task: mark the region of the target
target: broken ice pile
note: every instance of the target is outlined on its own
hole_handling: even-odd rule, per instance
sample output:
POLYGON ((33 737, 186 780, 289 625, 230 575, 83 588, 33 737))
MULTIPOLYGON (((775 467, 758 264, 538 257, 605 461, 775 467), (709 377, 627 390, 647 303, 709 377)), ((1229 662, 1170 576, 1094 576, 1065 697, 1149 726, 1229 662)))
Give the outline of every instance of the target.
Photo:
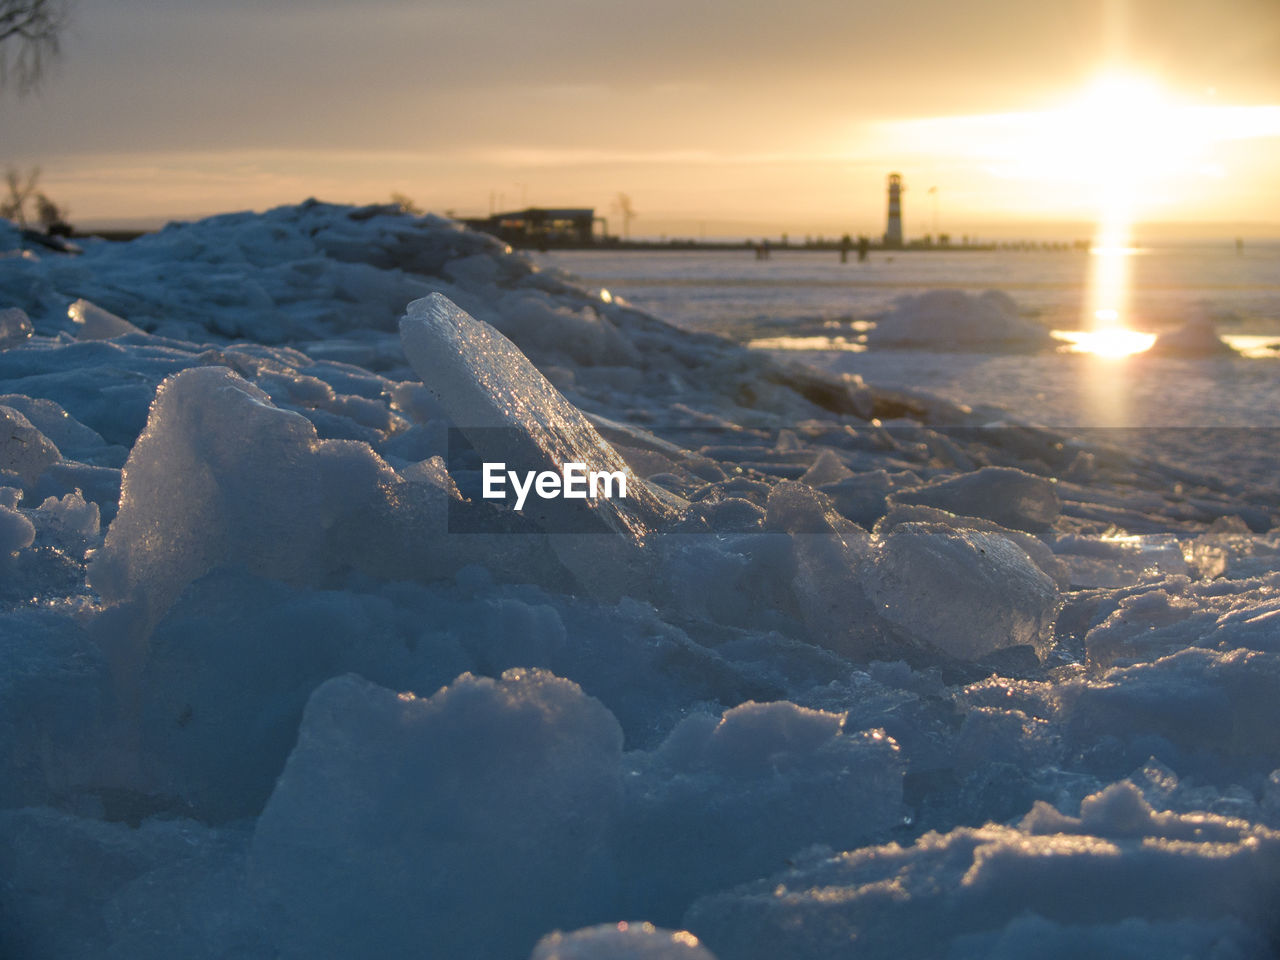
MULTIPOLYGON (((1211 472, 1006 419, 1000 426, 961 404, 796 367, 710 336, 684 333, 443 219, 311 203, 173 226, 127 245, 87 241, 79 258, 44 250, 0 258, 0 954, 27 957, 346 957, 418 952, 513 960, 746 957, 904 956, 1268 956, 1280 894, 1280 544, 1273 530, 1280 492, 1249 475, 1211 472), (537 502, 518 514, 475 496, 475 463, 492 458, 537 471, 573 458, 633 479, 626 500, 537 502)), ((950 312, 957 330, 1023 322, 990 296, 978 303, 916 303, 950 312)))

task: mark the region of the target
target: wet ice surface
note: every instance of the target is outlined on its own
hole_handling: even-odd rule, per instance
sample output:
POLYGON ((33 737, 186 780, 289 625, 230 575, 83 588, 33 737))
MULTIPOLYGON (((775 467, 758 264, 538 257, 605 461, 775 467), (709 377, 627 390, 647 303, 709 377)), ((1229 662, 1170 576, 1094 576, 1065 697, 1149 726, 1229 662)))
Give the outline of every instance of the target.
POLYGON ((915 388, 902 361, 884 384, 805 366, 666 325, 439 219, 313 203, 173 227, 130 244, 0 259, 0 663, 0 954, 27 957, 343 957, 421 952, 485 958, 833 957, 856 941, 861 956, 1269 957, 1280 885, 1280 547, 1272 454, 1254 439, 1251 461, 1228 454, 1233 434, 1214 431, 1160 446, 1150 434, 1026 426, 1017 411, 972 408, 915 388), (471 497, 477 456, 510 452, 537 467, 570 456, 631 471, 643 497, 514 515, 471 497), (476 449, 459 456, 450 433, 466 435, 476 449))

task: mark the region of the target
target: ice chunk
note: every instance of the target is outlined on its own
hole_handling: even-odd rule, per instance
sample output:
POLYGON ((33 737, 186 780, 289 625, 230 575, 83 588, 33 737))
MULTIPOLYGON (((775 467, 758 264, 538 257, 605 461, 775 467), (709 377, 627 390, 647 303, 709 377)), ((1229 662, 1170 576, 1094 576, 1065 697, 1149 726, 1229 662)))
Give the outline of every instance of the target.
POLYGON ((1195 644, 1216 624, 1212 611, 1206 610, 1197 618, 1200 606, 1194 599, 1170 594, 1162 589, 1152 589, 1123 598, 1116 609, 1101 624, 1089 631, 1084 640, 1089 663, 1094 666, 1109 666, 1119 661, 1152 660, 1195 644))
POLYGON ((801 478, 802 482, 816 488, 822 485, 838 483, 854 476, 854 472, 847 468, 830 449, 824 449, 801 478))
POLYGON ((99 509, 101 521, 109 522, 116 514, 119 502, 121 469, 88 465, 65 460, 50 467, 30 492, 33 501, 42 501, 50 496, 59 498, 79 490, 86 501, 96 503, 99 509))
POLYGON ((900 490, 892 495, 892 503, 925 505, 942 509, 954 514, 985 518, 1006 527, 1038 534, 1052 526, 1059 516, 1060 503, 1053 485, 1049 480, 1010 467, 986 467, 981 469, 931 483, 914 489, 900 490))
POLYGON ((77 338, 83 340, 101 340, 142 332, 138 327, 126 320, 82 298, 75 301, 68 307, 68 315, 74 323, 77 338))
POLYGON ((33 332, 33 327, 26 313, 21 308, 11 307, 0 309, 0 349, 6 349, 17 345, 29 339, 33 332))
POLYGON ((894 505, 890 511, 875 524, 874 532, 882 537, 895 527, 905 523, 918 522, 934 523, 959 529, 969 529, 1000 535, 1011 541, 1024 551, 1033 562, 1062 589, 1067 589, 1071 584, 1071 570, 1068 565, 1058 558, 1048 544, 1032 534, 1008 528, 990 520, 973 516, 958 516, 939 508, 917 505, 908 506, 894 505))
POLYGON ((1013 542, 998 534, 925 523, 907 523, 896 527, 879 542, 876 569, 869 588, 883 618, 899 627, 913 642, 963 660, 979 659, 1006 646, 1033 645, 1042 655, 1052 643, 1052 626, 1058 603, 1057 585, 1013 542))
POLYGON ((761 570, 765 579, 789 583, 799 615, 814 642, 849 657, 861 659, 887 655, 874 605, 864 586, 872 566, 873 554, 867 532, 838 514, 828 498, 802 483, 785 481, 774 486, 768 495, 765 525, 768 531, 789 534, 789 556, 781 557, 773 569, 761 570))
POLYGON ((1071 584, 1077 587, 1123 587, 1158 578, 1189 575, 1192 571, 1180 540, 1173 534, 1138 534, 1111 533, 1098 537, 1085 537, 1070 535, 1056 539, 1053 546, 1056 556, 1067 568, 1071 584))
POLYGON ((656 928, 653 924, 620 922, 587 928, 566 934, 558 932, 547 935, 537 945, 529 960, 716 960, 700 943, 691 932, 656 928))
POLYGON ((1262 777, 1280 765, 1280 744, 1271 733, 1280 727, 1280 699, 1273 694, 1280 686, 1280 655, 1243 649, 1223 652, 1190 648, 1152 662, 1108 670, 1099 678, 1065 685, 1061 693, 1067 743, 1091 755, 1102 772, 1114 775, 1143 763, 1152 753, 1190 777, 1262 777))
POLYGON ((62 459, 58 448, 32 425, 24 415, 11 407, 0 405, 0 471, 7 471, 17 475, 25 485, 32 485, 48 467, 62 459))
POLYGON ((222 563, 242 563, 253 571, 288 581, 315 580, 326 572, 357 564, 363 552, 375 551, 369 526, 385 513, 396 475, 364 443, 319 440, 311 423, 299 414, 274 408, 265 394, 224 367, 190 368, 165 381, 157 392, 145 430, 132 451, 124 469, 120 510, 90 568, 90 582, 109 603, 132 598, 142 600, 148 621, 155 622, 185 585, 222 563))
POLYGON ((578 410, 548 382, 510 340, 488 324, 476 320, 438 293, 409 304, 400 332, 411 365, 485 461, 506 463, 509 470, 559 473, 565 463, 584 463, 588 471, 622 472, 627 478, 627 498, 530 501, 524 508, 550 531, 572 533, 607 529, 637 540, 672 516, 672 510, 648 488, 578 410))
POLYGON ((720 718, 696 714, 677 726, 656 752, 630 757, 637 773, 629 779, 625 825, 628 839, 622 850, 630 887, 627 909, 673 924, 693 898, 779 870, 790 856, 817 843, 842 848, 862 843, 902 823, 902 767, 897 744, 881 730, 845 732, 845 714, 808 709, 787 701, 767 703, 748 702, 725 712, 720 718))
POLYGON ((42 541, 83 557, 85 547, 97 541, 100 525, 100 509, 96 503, 86 501, 79 489, 60 498, 47 497, 35 511, 35 518, 40 529, 42 541))
POLYGON ((35 538, 35 528, 31 521, 19 511, 7 506, 0 505, 0 557, 7 557, 31 545, 35 538))
MULTIPOLYGON (((107 449, 104 439, 96 432, 69 415, 59 404, 47 399, 29 397, 21 394, 0 394, 0 405, 11 407, 24 415, 30 423, 55 445, 65 458, 80 460, 100 456, 110 456, 112 451, 107 449)), ((123 461, 125 451, 117 447, 120 457, 119 463, 123 461)))
POLYGON ((887 507, 887 497, 894 485, 893 481, 885 470, 881 469, 853 475, 837 482, 820 484, 818 490, 831 498, 837 510, 845 517, 869 529, 885 514, 887 507))
POLYGON ((257 826, 250 859, 253 879, 264 898, 278 909, 280 949, 286 957, 410 955, 427 943, 438 956, 490 958, 525 956, 547 928, 573 928, 601 914, 608 896, 601 883, 605 836, 615 817, 620 785, 621 732, 611 713, 572 683, 544 672, 512 670, 496 681, 464 675, 428 699, 397 693, 348 675, 322 685, 309 700, 296 747, 257 826))

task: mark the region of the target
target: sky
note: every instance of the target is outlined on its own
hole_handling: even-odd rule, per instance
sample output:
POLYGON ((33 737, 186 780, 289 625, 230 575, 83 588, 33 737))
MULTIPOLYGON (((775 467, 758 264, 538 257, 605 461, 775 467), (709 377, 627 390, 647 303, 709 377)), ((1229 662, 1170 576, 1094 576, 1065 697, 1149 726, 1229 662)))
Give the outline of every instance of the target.
POLYGON ((908 236, 938 231, 983 236, 1087 235, 1109 204, 1125 203, 1129 218, 1165 230, 1280 236, 1280 6, 1276 0, 1054 0, 896 0, 645 0, 270 0, 75 0, 61 58, 35 93, 0 90, 0 164, 41 165, 44 190, 83 224, 141 222, 290 203, 312 196, 339 202, 380 202, 397 190, 428 209, 468 216, 530 205, 594 206, 619 231, 617 195, 625 192, 634 207, 633 235, 694 237, 883 232, 885 175, 900 170, 907 185, 904 208, 908 236))

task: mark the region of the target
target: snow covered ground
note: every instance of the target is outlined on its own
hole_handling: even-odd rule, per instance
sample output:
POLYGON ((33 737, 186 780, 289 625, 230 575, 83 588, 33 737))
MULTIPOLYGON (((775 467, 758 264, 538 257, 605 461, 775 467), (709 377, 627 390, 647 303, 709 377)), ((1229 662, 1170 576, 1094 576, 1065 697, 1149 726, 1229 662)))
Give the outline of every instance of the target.
POLYGON ((885 384, 675 327, 440 219, 313 203, 180 225, 124 245, 88 242, 81 257, 29 250, 0 223, 0 954, 36 958, 464 956, 484 960, 898 957, 1271 957, 1280 939, 1280 497, 1269 451, 1214 461, 1113 433, 1031 425, 1025 411, 966 405, 899 381, 885 384), (477 498, 479 462, 498 454, 529 470, 572 459, 631 472, 635 496, 510 513, 477 498))

